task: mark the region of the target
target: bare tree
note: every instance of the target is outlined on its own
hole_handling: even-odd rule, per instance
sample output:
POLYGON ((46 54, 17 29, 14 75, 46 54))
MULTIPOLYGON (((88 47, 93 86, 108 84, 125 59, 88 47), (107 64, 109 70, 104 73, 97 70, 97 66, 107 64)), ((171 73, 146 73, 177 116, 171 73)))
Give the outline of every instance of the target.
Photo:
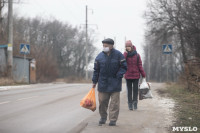
MULTIPOLYGON (((14 55, 21 56, 19 52, 20 43, 27 43, 31 45, 31 53, 29 56, 36 59, 37 63, 37 70, 38 80, 43 81, 47 81, 47 79, 52 80, 59 77, 63 78, 71 76, 78 77, 82 78, 85 74, 85 57, 84 59, 85 51, 85 41, 84 30, 74 27, 69 24, 61 22, 55 19, 50 20, 46 20, 39 17, 33 18, 32 19, 28 18, 20 17, 14 14, 14 55)), ((91 62, 93 58, 93 54, 96 48, 92 45, 94 39, 89 35, 89 47, 88 45, 89 53, 89 62, 91 62)), ((6 32, 6 19, 4 19, 3 27, 6 32)))
POLYGON ((161 48, 163 44, 173 44, 173 54, 169 58, 168 67, 169 65, 169 73, 171 76, 170 80, 174 81, 180 73, 182 73, 184 69, 184 63, 187 63, 188 59, 196 58, 200 58, 199 54, 200 48, 199 41, 200 43, 200 32, 199 28, 200 16, 199 11, 200 13, 200 1, 198 0, 187 1, 179 0, 156 0, 152 1, 149 1, 148 5, 148 9, 145 14, 145 17, 147 21, 148 30, 146 32, 146 44, 144 47, 146 57, 144 65, 146 70, 150 71, 149 79, 159 81, 166 81, 166 72, 165 72, 167 64, 165 55, 162 55, 162 50, 161 48))

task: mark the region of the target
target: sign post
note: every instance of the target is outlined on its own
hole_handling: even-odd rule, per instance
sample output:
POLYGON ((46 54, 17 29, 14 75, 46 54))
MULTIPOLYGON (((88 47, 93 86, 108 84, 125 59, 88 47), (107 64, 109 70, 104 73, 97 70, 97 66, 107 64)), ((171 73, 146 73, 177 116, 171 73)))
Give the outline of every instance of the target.
POLYGON ((170 54, 172 54, 172 44, 164 44, 162 50, 163 48, 163 54, 166 54, 167 58, 167 81, 170 81, 168 80, 169 74, 168 76, 169 70, 169 63, 168 59, 169 61, 168 56, 170 54))
POLYGON ((26 55, 29 54, 30 54, 30 45, 28 44, 20 44, 20 53, 24 55, 24 74, 23 75, 25 79, 25 63, 26 55))

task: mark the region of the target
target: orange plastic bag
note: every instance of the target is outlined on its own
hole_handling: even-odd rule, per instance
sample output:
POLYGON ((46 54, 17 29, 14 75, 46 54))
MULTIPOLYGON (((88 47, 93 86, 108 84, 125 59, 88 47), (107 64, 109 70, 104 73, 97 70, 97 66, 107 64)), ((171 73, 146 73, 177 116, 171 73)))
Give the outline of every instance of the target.
POLYGON ((80 105, 81 106, 87 109, 89 109, 93 111, 97 110, 96 109, 96 103, 95 92, 95 88, 92 88, 85 97, 81 100, 80 105))

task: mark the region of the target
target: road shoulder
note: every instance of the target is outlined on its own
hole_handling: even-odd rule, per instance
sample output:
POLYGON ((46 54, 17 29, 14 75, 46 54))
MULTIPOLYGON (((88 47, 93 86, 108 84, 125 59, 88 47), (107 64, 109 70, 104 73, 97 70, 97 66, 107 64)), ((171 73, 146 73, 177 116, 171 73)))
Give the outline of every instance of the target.
POLYGON ((105 125, 101 126, 98 126, 98 122, 100 118, 98 111, 91 117, 84 121, 88 124, 87 125, 81 132, 82 133, 93 133, 95 130, 95 133, 103 133, 101 132, 110 133, 130 133, 134 132, 141 133, 168 133, 172 124, 173 117, 173 113, 174 101, 171 99, 164 98, 160 97, 156 91, 158 89, 164 88, 165 84, 152 83, 152 92, 154 96, 154 98, 152 99, 148 99, 140 101, 139 100, 138 110, 134 111, 129 111, 128 109, 126 96, 126 92, 122 93, 121 96, 121 101, 119 118, 117 122, 117 126, 116 127, 112 127, 108 126, 109 120, 105 125))

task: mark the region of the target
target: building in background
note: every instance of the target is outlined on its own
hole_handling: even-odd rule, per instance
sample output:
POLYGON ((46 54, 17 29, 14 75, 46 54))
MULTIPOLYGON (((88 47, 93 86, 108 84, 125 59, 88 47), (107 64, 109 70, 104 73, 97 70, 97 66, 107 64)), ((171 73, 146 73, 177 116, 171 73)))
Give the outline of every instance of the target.
MULTIPOLYGON (((15 56, 13 58, 13 78, 15 82, 20 83, 36 83, 36 63, 35 59, 31 58, 27 58, 15 56)), ((6 57, 6 47, 2 45, 0 45, 0 76, 1 77, 6 75, 6 62, 7 64, 6 57)))

